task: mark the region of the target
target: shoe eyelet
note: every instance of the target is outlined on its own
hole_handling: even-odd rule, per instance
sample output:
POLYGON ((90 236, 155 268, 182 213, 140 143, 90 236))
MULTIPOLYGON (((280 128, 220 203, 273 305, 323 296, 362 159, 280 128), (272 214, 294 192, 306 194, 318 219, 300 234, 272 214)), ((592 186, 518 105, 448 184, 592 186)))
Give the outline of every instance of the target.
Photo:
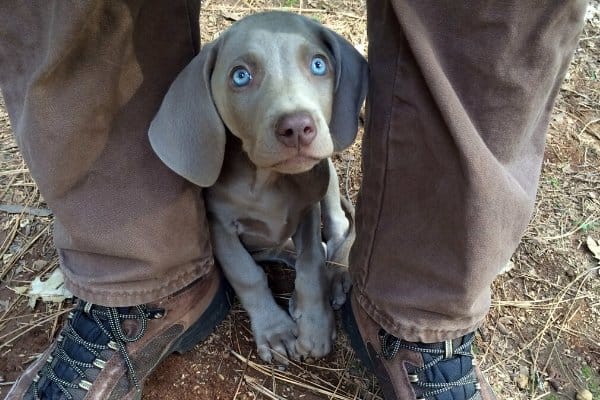
POLYGON ((92 385, 92 383, 86 380, 83 380, 83 379, 79 382, 78 386, 83 389, 87 391, 88 391, 91 389, 92 385))
POLYGON ((453 343, 452 340, 446 340, 444 343, 444 359, 449 359, 453 357, 454 353, 453 343))
POLYGON ((107 345, 109 348, 115 351, 119 350, 117 343, 111 340, 111 341, 108 342, 107 345))
POLYGON ((105 361, 101 359, 97 358, 91 363, 95 366, 100 369, 104 369, 106 365, 106 361, 105 361))
POLYGON ((418 375, 410 374, 408 375, 409 381, 409 382, 414 383, 419 382, 419 378, 418 375))

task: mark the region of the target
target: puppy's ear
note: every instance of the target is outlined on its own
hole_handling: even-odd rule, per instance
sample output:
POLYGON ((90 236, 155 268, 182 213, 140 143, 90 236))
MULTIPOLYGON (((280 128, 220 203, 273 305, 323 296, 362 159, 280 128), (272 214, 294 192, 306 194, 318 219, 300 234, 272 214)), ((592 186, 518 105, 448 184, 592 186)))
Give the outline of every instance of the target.
POLYGON ((192 182, 203 187, 211 186, 218 179, 224 156, 226 135, 224 125, 217 111, 212 98, 210 82, 218 50, 218 40, 205 45, 197 56, 179 73, 166 94, 158 112, 151 123, 149 130, 149 137, 153 150, 165 164, 177 173, 192 182))
POLYGON ((368 75, 368 65, 364 57, 355 49, 353 45, 344 38, 331 30, 319 25, 320 37, 330 50, 334 58, 336 75, 335 80, 332 116, 330 123, 330 131, 333 138, 335 151, 340 151, 350 146, 356 137, 358 126, 359 112, 367 93, 368 75))

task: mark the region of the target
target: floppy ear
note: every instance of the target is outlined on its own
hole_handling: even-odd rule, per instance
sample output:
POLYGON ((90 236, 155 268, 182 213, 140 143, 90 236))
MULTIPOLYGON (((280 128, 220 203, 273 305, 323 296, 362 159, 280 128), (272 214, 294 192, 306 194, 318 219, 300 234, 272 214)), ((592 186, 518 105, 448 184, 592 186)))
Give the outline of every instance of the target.
POLYGON ((217 55, 218 41, 205 45, 197 56, 179 73, 166 94, 158 112, 151 123, 149 130, 149 137, 152 148, 162 161, 178 174, 199 186, 211 186, 218 178, 223 161, 225 148, 225 128, 213 102, 210 86, 210 79, 217 55))
POLYGON ((321 38, 329 48, 334 58, 336 74, 330 131, 334 140, 334 151, 340 151, 350 146, 356 137, 358 126, 359 112, 367 93, 368 75, 368 64, 364 57, 355 49, 353 45, 340 35, 322 26, 319 26, 321 38))

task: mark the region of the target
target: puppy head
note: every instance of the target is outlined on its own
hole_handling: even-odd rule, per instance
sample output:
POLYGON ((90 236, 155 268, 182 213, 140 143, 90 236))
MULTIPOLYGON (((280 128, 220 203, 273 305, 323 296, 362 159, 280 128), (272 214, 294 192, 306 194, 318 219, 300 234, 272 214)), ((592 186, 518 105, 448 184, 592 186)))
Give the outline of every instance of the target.
POLYGON ((335 73, 333 56, 327 47, 305 21, 292 15, 280 13, 268 13, 248 18, 235 25, 222 40, 211 81, 212 92, 215 105, 226 127, 242 141, 244 149, 253 163, 258 167, 285 173, 300 173, 312 168, 318 161, 331 155, 334 147, 329 128, 332 110, 335 73))
POLYGON ((355 137, 358 125, 358 114, 366 93, 367 69, 365 60, 345 39, 308 18, 288 13, 273 12, 253 15, 236 23, 217 40, 208 44, 178 76, 169 90, 150 128, 150 140, 155 151, 164 162, 178 173, 200 186, 210 186, 216 181, 223 161, 225 136, 225 127, 242 141, 244 149, 252 162, 260 168, 268 168, 281 173, 300 173, 312 168, 318 161, 350 145, 355 137))

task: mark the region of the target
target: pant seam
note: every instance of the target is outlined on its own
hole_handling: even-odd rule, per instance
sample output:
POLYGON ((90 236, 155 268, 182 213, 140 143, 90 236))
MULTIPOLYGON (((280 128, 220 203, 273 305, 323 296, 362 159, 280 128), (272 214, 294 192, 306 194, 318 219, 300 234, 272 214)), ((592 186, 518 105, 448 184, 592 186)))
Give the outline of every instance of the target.
MULTIPOLYGON (((366 290, 370 276, 370 268, 368 268, 372 261, 377 234, 377 227, 381 218, 384 200, 385 196, 387 175, 389 156, 389 152, 385 150, 385 157, 383 165, 383 170, 381 174, 380 185, 384 189, 380 191, 377 208, 377 216, 372 230, 371 239, 367 253, 368 254, 366 266, 363 266, 366 270, 363 283, 365 291, 366 290)), ((386 126, 385 131, 386 137, 385 141, 386 149, 389 149, 391 124, 393 110, 394 94, 399 83, 398 70, 400 63, 400 50, 398 47, 395 63, 395 71, 394 84, 390 95, 389 108, 389 113, 385 113, 386 117, 386 126)), ((371 110, 369 113, 369 136, 371 133, 372 121, 371 110)))
POLYGON ((190 263, 189 267, 175 274, 166 274, 160 280, 161 284, 151 289, 146 289, 138 290, 134 289, 118 290, 91 288, 89 285, 76 282, 70 275, 70 271, 65 268, 62 268, 65 278, 66 287, 79 297, 84 298, 77 293, 87 294, 93 297, 122 296, 126 298, 134 298, 144 296, 153 293, 159 293, 168 289, 173 286, 177 286, 171 292, 175 292, 183 288, 189 281, 191 276, 195 276, 195 278, 199 278, 205 275, 210 268, 214 266, 214 260, 212 256, 207 256, 195 262, 190 263), (177 285, 177 281, 186 282, 181 285, 177 285))
POLYGON ((370 301, 367 295, 359 289, 359 292, 355 294, 359 304, 363 310, 373 321, 387 332, 401 339, 413 342, 420 342, 431 343, 440 342, 445 340, 458 338, 474 331, 483 323, 484 318, 466 327, 450 330, 441 330, 406 324, 397 321, 386 313, 380 310, 377 305, 370 301))

